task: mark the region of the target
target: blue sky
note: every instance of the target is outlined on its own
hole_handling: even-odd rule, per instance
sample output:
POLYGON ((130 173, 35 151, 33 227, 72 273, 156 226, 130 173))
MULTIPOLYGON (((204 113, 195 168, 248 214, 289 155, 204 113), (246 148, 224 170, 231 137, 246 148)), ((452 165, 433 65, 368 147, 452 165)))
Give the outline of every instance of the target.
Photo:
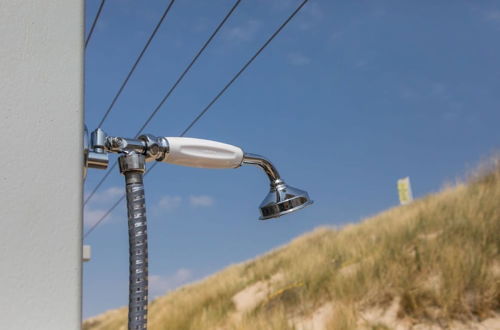
MULTIPOLYGON (((145 180, 149 227, 150 295, 154 297, 183 284, 200 279, 225 267, 257 256, 321 225, 338 226, 361 219, 398 204, 396 182, 399 177, 410 176, 416 197, 437 191, 445 184, 463 176, 497 149, 500 141, 500 4, 495 1, 341 1, 311 0, 297 16, 187 135, 239 145, 246 151, 265 155, 274 162, 287 182, 309 192, 316 204, 297 213, 271 221, 258 221, 258 205, 268 190, 267 178, 255 167, 244 167, 233 170, 206 170, 159 164, 145 180)), ((294 9, 300 0, 244 0, 222 30, 145 131, 153 135, 177 136, 294 9)), ((111 135, 132 137, 234 2, 227 0, 177 0, 125 90, 102 128, 111 135)), ((166 6, 168 1, 108 0, 86 52, 86 123, 90 131, 95 128, 166 6)), ((84 265, 84 318, 128 304, 128 243, 126 210, 123 204, 84 241, 92 246, 92 260, 84 265)), ((86 230, 121 195, 124 185, 123 179, 116 169, 85 209, 86 230)), ((85 184, 88 193, 105 172, 90 169, 85 184)), ((99 1, 87 1, 87 29, 94 17, 99 1)))

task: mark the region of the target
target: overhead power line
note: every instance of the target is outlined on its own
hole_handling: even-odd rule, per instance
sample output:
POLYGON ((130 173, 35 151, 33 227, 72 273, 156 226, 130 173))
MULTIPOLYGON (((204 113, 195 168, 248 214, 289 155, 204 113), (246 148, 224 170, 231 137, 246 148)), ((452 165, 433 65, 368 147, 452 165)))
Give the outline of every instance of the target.
POLYGON ((110 214, 125 198, 126 196, 124 193, 113 205, 96 223, 92 225, 92 227, 87 230, 84 235, 84 239, 85 238, 110 214))
MULTIPOLYGON (((243 66, 223 88, 219 92, 208 104, 190 123, 182 132, 179 136, 184 136, 199 120, 211 107, 227 90, 235 81, 250 65, 259 55, 270 43, 283 29, 296 15, 309 0, 303 0, 300 4, 292 13, 279 27, 266 41, 259 49, 243 66)), ((125 193, 94 225, 85 233, 84 238, 86 238, 124 199, 125 197, 125 193)), ((158 163, 154 163, 147 171, 145 175, 153 170, 158 163)), ((100 182, 101 185, 104 180, 100 182)))
MULTIPOLYGON (((175 0, 171 0, 159 20, 154 29, 136 60, 134 64, 131 68, 114 97, 111 103, 102 118, 98 126, 101 127, 109 114, 113 108, 115 104, 128 82, 151 42, 154 38, 159 28, 162 24, 165 18, 169 12, 175 0)), ((83 205, 86 205, 91 198, 92 198, 103 183, 107 178, 112 170, 118 165, 116 161, 108 170, 85 200, 83 205)))
POLYGON ((102 0, 97 11, 96 16, 95 16, 92 24, 87 37, 85 41, 85 50, 93 34, 93 32, 98 21, 102 10, 106 0, 102 0))
MULTIPOLYGON (((155 107, 149 116, 137 132, 135 136, 137 137, 150 122, 162 107, 170 96, 187 74, 198 59, 215 37, 231 15, 232 15, 234 11, 240 4, 241 0, 237 0, 235 3, 215 29, 193 58, 189 64, 184 70, 173 85, 169 89, 158 105, 155 107)), ((113 170, 117 165, 117 160, 108 170, 84 201, 85 206, 95 194, 113 170)))
POLYGON ((147 40, 140 53, 121 85, 107 109, 97 127, 101 127, 105 121, 128 82, 149 46, 170 10, 175 1, 176 0, 171 0, 156 25, 154 29, 147 40))
POLYGON ((234 82, 250 65, 260 54, 271 42, 282 30, 290 21, 302 8, 309 0, 304 0, 295 10, 280 26, 261 47, 245 64, 237 73, 219 92, 212 100, 194 119, 184 130, 180 136, 184 136, 198 121, 211 107, 226 91, 234 82))
POLYGON ((216 35, 241 2, 241 0, 237 0, 233 6, 226 15, 216 28, 211 35, 200 49, 190 63, 185 69, 174 84, 171 87, 157 106, 151 113, 147 119, 136 134, 138 136, 149 123, 157 113, 179 84, 200 56, 211 42, 216 35))
POLYGON ((85 206, 93 197, 97 191, 105 181, 112 171, 117 165, 118 164, 116 160, 114 163, 107 171, 98 183, 84 201, 83 205, 85 206))

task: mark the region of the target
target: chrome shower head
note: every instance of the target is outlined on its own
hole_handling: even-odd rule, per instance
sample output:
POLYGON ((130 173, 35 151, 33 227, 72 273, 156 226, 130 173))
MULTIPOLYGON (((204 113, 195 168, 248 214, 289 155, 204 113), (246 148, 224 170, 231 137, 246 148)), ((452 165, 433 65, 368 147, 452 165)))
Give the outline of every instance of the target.
POLYGON ((266 219, 276 218, 301 209, 313 203, 310 199, 307 192, 301 190, 288 185, 281 179, 279 173, 270 161, 261 156, 253 154, 245 154, 242 163, 245 164, 257 165, 263 169, 267 175, 270 181, 270 191, 259 206, 261 215, 260 220, 268 220, 266 219))
POLYGON ((283 180, 277 180, 271 184, 271 188, 270 191, 259 207, 261 214, 260 220, 265 220, 282 216, 301 209, 313 203, 310 199, 307 192, 287 185, 283 180))

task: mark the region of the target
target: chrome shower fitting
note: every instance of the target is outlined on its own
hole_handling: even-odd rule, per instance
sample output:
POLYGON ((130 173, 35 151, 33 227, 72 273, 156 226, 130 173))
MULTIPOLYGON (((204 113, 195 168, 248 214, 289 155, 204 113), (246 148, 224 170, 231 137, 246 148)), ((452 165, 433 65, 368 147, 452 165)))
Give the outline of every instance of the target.
POLYGON ((246 153, 243 158, 243 164, 255 165, 261 167, 267 175, 270 181, 270 191, 259 206, 261 214, 260 220, 265 220, 278 217, 301 209, 313 203, 310 199, 307 192, 301 190, 288 185, 281 179, 277 170, 271 162, 262 156, 246 153))
POLYGON ((182 137, 158 137, 146 134, 133 139, 129 138, 107 136, 104 131, 98 128, 91 134, 91 146, 84 144, 84 177, 87 168, 106 169, 109 163, 108 154, 113 153, 121 154, 119 161, 120 172, 125 176, 129 231, 130 274, 129 279, 129 329, 145 329, 147 325, 147 305, 148 299, 147 276, 148 272, 147 249, 147 227, 143 181, 145 162, 154 161, 201 168, 237 168, 243 165, 255 165, 263 169, 270 181, 270 190, 259 207, 261 215, 259 219, 264 220, 276 218, 303 208, 313 203, 306 192, 287 185, 281 178, 275 166, 267 159, 258 155, 246 153, 238 147, 214 141, 182 137))
POLYGON ((92 133, 91 147, 89 143, 88 131, 86 126, 84 126, 83 146, 84 152, 83 158, 84 162, 83 167, 83 176, 85 180, 88 168, 105 169, 107 168, 109 162, 107 153, 99 146, 102 142, 102 135, 98 134, 97 130, 92 133))
POLYGON ((244 152, 238 147, 215 141, 182 137, 158 137, 148 134, 142 135, 135 139, 108 136, 100 129, 96 129, 91 135, 91 148, 87 153, 87 167, 105 169, 108 164, 108 153, 116 153, 127 154, 131 152, 144 155, 146 161, 157 161, 186 166, 204 168, 236 168, 242 165, 255 165, 263 169, 270 181, 270 191, 260 205, 261 220, 275 218, 296 211, 313 203, 306 192, 288 185, 283 181, 274 165, 267 159, 261 156, 244 152))

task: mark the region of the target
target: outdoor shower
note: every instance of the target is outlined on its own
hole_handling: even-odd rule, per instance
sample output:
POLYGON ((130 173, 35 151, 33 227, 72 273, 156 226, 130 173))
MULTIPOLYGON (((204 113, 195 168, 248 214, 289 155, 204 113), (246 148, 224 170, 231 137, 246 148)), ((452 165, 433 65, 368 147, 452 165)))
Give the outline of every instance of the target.
POLYGON ((278 217, 306 207, 313 203, 306 192, 287 185, 281 178, 279 173, 271 162, 262 156, 246 153, 238 147, 215 141, 183 137, 158 137, 146 134, 134 139, 109 136, 99 128, 92 132, 90 146, 86 143, 84 147, 84 176, 87 168, 107 169, 108 163, 108 153, 116 153, 120 154, 118 161, 120 172, 125 176, 128 217, 130 266, 129 285, 129 304, 128 329, 145 329, 147 325, 148 279, 147 225, 143 178, 146 162, 155 161, 200 168, 237 168, 243 165, 255 165, 261 167, 267 175, 270 182, 270 191, 260 205, 260 219, 265 220, 278 217))

